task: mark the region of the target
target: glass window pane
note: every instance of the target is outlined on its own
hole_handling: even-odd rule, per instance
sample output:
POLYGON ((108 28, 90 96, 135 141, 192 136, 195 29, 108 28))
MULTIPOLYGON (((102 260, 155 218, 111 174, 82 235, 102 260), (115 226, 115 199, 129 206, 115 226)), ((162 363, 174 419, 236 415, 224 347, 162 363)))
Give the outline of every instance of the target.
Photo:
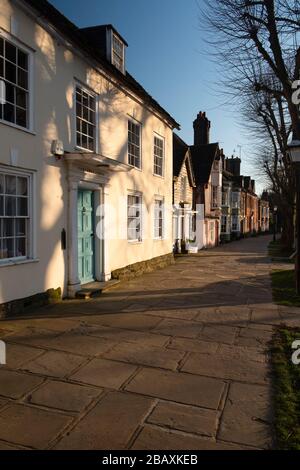
POLYGON ((16 124, 22 127, 27 127, 27 112, 21 108, 16 107, 16 124))
POLYGON ((12 196, 6 196, 5 199, 5 215, 8 216, 15 216, 16 214, 16 197, 12 196))
POLYGON ((6 101, 12 104, 15 104, 16 99, 15 98, 15 87, 12 85, 8 83, 7 82, 5 86, 6 92, 6 101))
POLYGON ((7 40, 5 43, 5 57, 12 62, 16 63, 16 54, 17 50, 15 46, 9 42, 7 40))
POLYGON ((27 90, 28 88, 28 72, 21 70, 23 69, 18 68, 18 85, 23 88, 27 90))
POLYGON ((7 122, 15 123, 15 107, 11 104, 5 104, 4 107, 4 120, 9 121, 7 122))
POLYGON ((0 174, 0 194, 3 194, 4 192, 4 175, 2 174, 0 174))
POLYGON ((28 214, 28 202, 27 198, 17 198, 17 215, 20 216, 27 216, 28 214))
POLYGON ((27 106, 27 95, 26 91, 22 90, 18 88, 16 88, 16 102, 17 106, 24 108, 28 107, 27 106))
POLYGON ((15 235, 15 223, 14 219, 3 219, 3 236, 6 237, 14 237, 15 235))
POLYGON ((22 177, 18 177, 17 180, 17 194, 22 196, 26 196, 28 193, 28 182, 27 178, 22 177))
POLYGON ((5 77, 8 81, 13 83, 16 84, 16 67, 14 64, 10 64, 12 63, 6 61, 5 66, 5 77))
POLYGON ((2 254, 4 259, 7 258, 12 258, 15 256, 14 245, 14 239, 3 239, 2 242, 2 250, 3 250, 2 254))
POLYGON ((22 51, 20 50, 18 50, 18 65, 23 68, 23 69, 28 70, 28 55, 22 51))
POLYGON ((17 238, 16 241, 16 252, 15 256, 17 257, 26 256, 26 239, 24 238, 17 238))
POLYGON ((4 54, 4 41, 1 37, 0 39, 0 55, 3 56, 4 54))
POLYGON ((16 194, 16 177, 11 175, 6 175, 5 178, 5 194, 16 194))
POLYGON ((2 196, 0 196, 0 216, 3 216, 4 214, 4 197, 2 196))
POLYGON ((26 220, 24 219, 16 219, 16 236, 25 236, 26 234, 26 220))

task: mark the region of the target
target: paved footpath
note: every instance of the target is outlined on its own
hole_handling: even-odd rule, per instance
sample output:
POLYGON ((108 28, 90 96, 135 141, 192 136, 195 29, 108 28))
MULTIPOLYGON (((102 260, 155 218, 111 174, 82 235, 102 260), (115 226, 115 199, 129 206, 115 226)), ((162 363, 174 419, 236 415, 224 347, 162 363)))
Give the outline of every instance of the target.
POLYGON ((145 449, 264 449, 272 447, 272 425, 270 373, 266 351, 273 327, 284 321, 291 325, 300 325, 299 312, 272 304, 269 273, 272 268, 266 255, 269 237, 261 237, 237 242, 192 256, 180 258, 175 265, 126 283, 99 298, 88 301, 69 301, 40 310, 29 318, 0 322, 0 338, 7 343, 7 366, 0 366, 0 449, 145 449))

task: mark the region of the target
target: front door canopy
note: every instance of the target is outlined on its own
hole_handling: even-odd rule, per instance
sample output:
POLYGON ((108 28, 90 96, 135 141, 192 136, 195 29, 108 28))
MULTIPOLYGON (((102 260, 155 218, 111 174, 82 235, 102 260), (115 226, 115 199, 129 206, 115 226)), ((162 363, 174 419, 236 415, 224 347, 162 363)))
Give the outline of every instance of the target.
POLYGON ((132 170, 131 166, 114 159, 100 155, 101 154, 91 153, 77 152, 75 153, 65 153, 63 158, 67 163, 71 163, 80 166, 84 165, 84 167, 98 173, 109 172, 128 172, 132 170))

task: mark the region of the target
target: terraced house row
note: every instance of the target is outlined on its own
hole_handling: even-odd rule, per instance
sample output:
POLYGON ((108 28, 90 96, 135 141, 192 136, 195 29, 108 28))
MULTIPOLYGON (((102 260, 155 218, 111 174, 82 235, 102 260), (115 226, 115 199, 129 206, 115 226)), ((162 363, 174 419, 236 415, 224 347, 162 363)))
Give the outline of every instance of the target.
MULTIPOLYGON (((111 24, 81 29, 77 27, 45 0, 0 0, 0 150, 0 316, 20 311, 27 305, 43 303, 52 297, 76 297, 86 288, 97 289, 113 279, 134 275, 142 268, 148 270, 171 263, 174 251, 203 249, 216 246, 223 235, 256 230, 256 198, 251 180, 246 188, 244 181, 236 192, 245 196, 245 221, 231 209, 230 222, 222 203, 222 180, 225 174, 223 153, 218 144, 209 142, 210 123, 203 112, 194 121, 195 145, 187 146, 173 131, 180 128, 176 120, 128 73, 126 65, 127 42, 111 24)), ((237 175, 230 176, 227 168, 225 177, 233 180, 237 175)))

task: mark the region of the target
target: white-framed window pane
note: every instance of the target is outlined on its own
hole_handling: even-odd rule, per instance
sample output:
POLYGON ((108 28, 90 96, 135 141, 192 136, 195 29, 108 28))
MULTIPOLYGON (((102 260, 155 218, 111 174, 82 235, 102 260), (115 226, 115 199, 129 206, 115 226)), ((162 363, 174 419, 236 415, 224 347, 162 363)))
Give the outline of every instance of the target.
POLYGON ((0 38, 0 80, 5 84, 5 99, 4 103, 0 103, 0 119, 17 125, 24 128, 29 128, 29 55, 18 47, 5 38, 0 38))
POLYGON ((30 195, 29 186, 29 176, 20 176, 0 170, 0 260, 19 258, 23 258, 28 256, 30 216, 29 211, 29 199, 30 195))
POLYGON ((164 216, 163 201, 161 200, 155 200, 154 207, 154 237, 157 239, 162 239, 163 237, 163 232, 164 216))
POLYGON ((114 34, 113 33, 112 48, 112 64, 119 70, 123 72, 124 70, 124 45, 122 41, 114 34))
POLYGON ((142 215, 142 200, 140 196, 128 195, 127 220, 128 236, 128 240, 133 241, 142 241, 142 235, 141 231, 142 223, 141 219, 142 215))
POLYGON ((141 126, 133 121, 129 120, 128 123, 128 163, 133 166, 140 169, 141 165, 141 160, 140 156, 141 152, 141 126))
POLYGON ((154 174, 159 176, 163 176, 164 158, 164 140, 155 136, 154 139, 154 174))
POLYGON ((86 150, 95 151, 96 147, 96 101, 95 96, 83 89, 79 86, 76 86, 76 145, 86 150))

